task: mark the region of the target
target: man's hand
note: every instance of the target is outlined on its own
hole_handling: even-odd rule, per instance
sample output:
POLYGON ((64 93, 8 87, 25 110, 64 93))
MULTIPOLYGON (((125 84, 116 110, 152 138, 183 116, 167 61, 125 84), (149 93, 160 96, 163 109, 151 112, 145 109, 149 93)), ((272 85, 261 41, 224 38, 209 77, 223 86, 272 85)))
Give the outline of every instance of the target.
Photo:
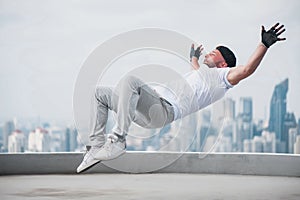
POLYGON ((200 53, 204 50, 203 49, 202 45, 199 45, 196 49, 195 51, 194 46, 194 44, 192 44, 190 54, 190 61, 192 61, 192 57, 196 57, 198 61, 201 54, 202 56, 202 53, 200 53))
POLYGON ((284 28, 283 30, 284 25, 279 26, 279 23, 276 23, 272 28, 267 31, 265 29, 263 25, 262 28, 261 34, 262 38, 262 43, 268 48, 272 45, 278 41, 286 40, 286 38, 279 38, 278 36, 282 34, 285 30, 284 28))

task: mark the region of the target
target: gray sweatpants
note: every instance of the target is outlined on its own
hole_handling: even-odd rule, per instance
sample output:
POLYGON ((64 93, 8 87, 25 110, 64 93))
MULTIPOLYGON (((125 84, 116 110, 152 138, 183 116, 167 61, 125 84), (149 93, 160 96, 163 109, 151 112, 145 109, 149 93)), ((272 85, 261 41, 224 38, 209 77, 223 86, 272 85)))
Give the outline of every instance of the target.
POLYGON ((111 110, 115 112, 117 117, 115 125, 112 130, 115 133, 126 136, 130 125, 132 121, 142 127, 147 128, 160 128, 170 123, 174 120, 174 110, 171 104, 160 96, 150 87, 141 80, 134 76, 125 76, 118 84, 115 88, 101 86, 97 87, 95 92, 96 104, 96 114, 90 136, 91 144, 94 145, 101 143, 103 143, 105 136, 106 125, 108 117, 108 111, 111 110))

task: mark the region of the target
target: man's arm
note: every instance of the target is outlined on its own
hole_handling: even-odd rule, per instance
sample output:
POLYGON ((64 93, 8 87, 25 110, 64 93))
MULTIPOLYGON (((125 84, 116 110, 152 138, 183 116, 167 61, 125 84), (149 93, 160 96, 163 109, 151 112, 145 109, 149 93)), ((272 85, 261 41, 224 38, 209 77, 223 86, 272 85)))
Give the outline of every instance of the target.
POLYGON ((246 65, 242 66, 238 66, 230 69, 230 70, 227 76, 227 80, 233 85, 235 85, 239 83, 242 80, 248 77, 252 74, 253 74, 255 70, 256 70, 264 56, 267 51, 267 49, 269 48, 265 47, 261 42, 256 49, 253 54, 248 61, 246 65))
POLYGON ((278 36, 282 34, 285 30, 283 25, 279 26, 279 23, 276 23, 270 30, 266 31, 265 30, 264 26, 262 26, 262 30, 261 34, 262 38, 262 41, 258 46, 248 61, 246 65, 237 67, 231 68, 227 76, 228 81, 233 85, 237 84, 242 80, 250 76, 256 70, 266 53, 269 47, 273 44, 278 41, 285 40, 285 38, 278 38, 278 36))
POLYGON ((191 62, 192 66, 194 70, 198 70, 200 67, 199 62, 198 64, 198 59, 196 57, 192 57, 191 62))

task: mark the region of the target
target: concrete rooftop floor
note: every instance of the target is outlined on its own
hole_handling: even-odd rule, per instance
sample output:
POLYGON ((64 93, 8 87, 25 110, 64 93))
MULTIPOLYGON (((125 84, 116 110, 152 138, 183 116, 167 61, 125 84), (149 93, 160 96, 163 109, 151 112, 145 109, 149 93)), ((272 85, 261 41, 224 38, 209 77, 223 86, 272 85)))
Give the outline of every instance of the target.
POLYGON ((129 200, 138 199, 148 200, 159 199, 177 199, 192 200, 196 199, 215 200, 225 199, 236 200, 246 199, 267 200, 285 199, 294 200, 300 200, 300 178, 294 177, 266 176, 235 175, 219 174, 195 174, 167 173, 161 174, 157 173, 149 174, 106 174, 99 173, 95 174, 65 175, 36 175, 0 176, 0 199, 5 200, 13 200, 17 199, 28 200, 40 199, 45 200, 70 199, 85 199, 89 200, 100 199, 110 199, 108 200, 121 199, 129 200))

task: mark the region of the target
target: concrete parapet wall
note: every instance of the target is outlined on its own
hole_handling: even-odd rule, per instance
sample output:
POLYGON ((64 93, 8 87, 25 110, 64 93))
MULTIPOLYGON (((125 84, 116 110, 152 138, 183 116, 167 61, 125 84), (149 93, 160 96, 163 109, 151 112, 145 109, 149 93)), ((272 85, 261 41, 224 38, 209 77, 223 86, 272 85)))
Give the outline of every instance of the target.
MULTIPOLYGON (((92 168, 84 173, 118 173, 122 172, 129 173, 147 173, 151 172, 160 173, 203 173, 226 174, 261 175, 280 176, 295 176, 300 177, 300 155, 286 154, 272 154, 224 153, 212 153, 208 154, 191 152, 181 153, 159 152, 129 152, 114 160, 102 162, 92 168)), ((79 153, 23 153, 21 154, 0 154, 0 175, 41 174, 75 174, 77 167, 83 159, 83 154, 79 153)))

